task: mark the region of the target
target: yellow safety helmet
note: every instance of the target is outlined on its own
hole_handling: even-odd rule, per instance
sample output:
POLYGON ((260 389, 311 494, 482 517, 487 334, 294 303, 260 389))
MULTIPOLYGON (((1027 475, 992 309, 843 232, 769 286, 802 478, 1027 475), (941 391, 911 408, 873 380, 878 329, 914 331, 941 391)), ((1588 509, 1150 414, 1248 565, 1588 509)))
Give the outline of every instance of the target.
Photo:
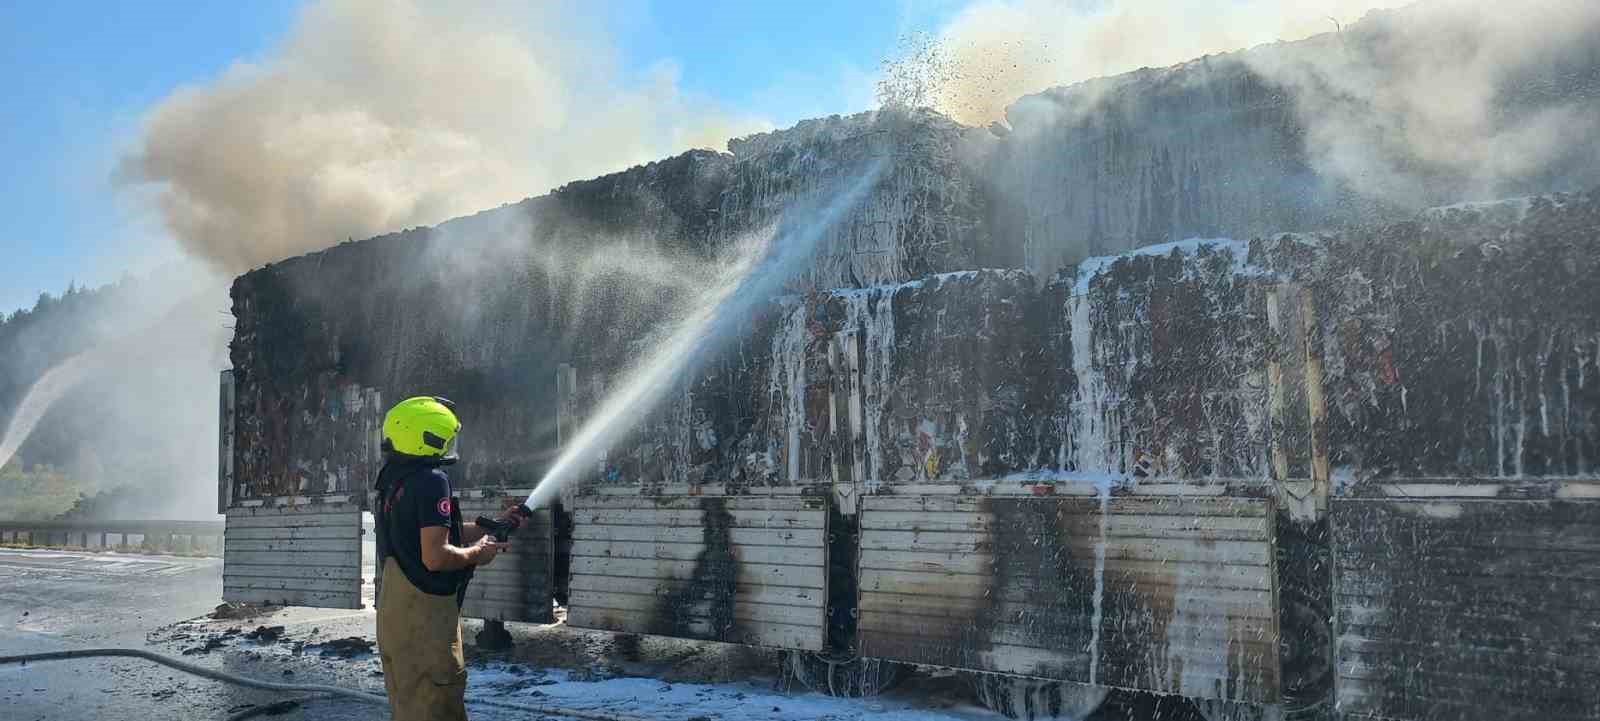
POLYGON ((453 411, 454 404, 447 399, 429 396, 420 396, 405 399, 393 407, 385 416, 382 428, 383 446, 385 450, 403 455, 447 461, 454 460, 454 446, 462 425, 453 411))

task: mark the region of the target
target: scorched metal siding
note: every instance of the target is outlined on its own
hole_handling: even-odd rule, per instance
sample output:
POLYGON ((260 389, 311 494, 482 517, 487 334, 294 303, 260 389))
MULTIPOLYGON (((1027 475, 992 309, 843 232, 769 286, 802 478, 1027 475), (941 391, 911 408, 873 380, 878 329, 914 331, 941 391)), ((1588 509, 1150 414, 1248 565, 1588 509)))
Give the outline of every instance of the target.
POLYGON ((1197 498, 868 497, 862 511, 860 629, 863 655, 917 663, 1148 690, 1230 701, 1274 703, 1278 695, 1278 640, 1275 611, 1271 502, 1263 499, 1197 498))
POLYGON ((1469 720, 1545 719, 1600 720, 1600 578, 1600 502, 1438 499, 1336 499, 1331 506, 1336 549, 1337 698, 1339 708, 1348 719, 1469 720))
POLYGON ((659 497, 590 495, 573 499, 574 533, 568 624, 580 627, 819 651, 824 641, 826 505, 824 499, 793 496, 737 496, 659 497))

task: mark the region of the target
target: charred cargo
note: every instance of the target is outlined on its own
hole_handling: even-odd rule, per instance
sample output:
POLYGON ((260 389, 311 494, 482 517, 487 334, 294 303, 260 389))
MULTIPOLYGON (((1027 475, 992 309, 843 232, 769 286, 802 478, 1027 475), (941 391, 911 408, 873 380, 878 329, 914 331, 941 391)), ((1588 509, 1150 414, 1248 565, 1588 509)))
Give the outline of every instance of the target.
POLYGON ((1024 115, 1040 103, 1079 103, 1063 90, 1018 105, 1012 134, 1000 139, 925 112, 894 111, 822 120, 732 143, 729 154, 694 152, 439 226, 339 246, 244 274, 234 285, 233 371, 224 381, 222 497, 229 519, 225 596, 318 605, 359 605, 360 514, 375 458, 375 420, 384 402, 429 389, 457 400, 466 428, 458 477, 471 504, 529 492, 562 446, 683 303, 699 266, 808 198, 827 197, 868 160, 889 168, 860 205, 825 233, 804 276, 740 322, 743 329, 594 460, 586 479, 523 532, 526 558, 476 590, 469 616, 543 622, 559 597, 573 626, 786 648, 801 678, 838 693, 873 693, 904 664, 970 671, 984 702, 1014 717, 1090 711, 1111 693, 1158 693, 1218 718, 1600 718, 1600 665, 1592 661, 1600 553, 1600 192, 1547 193, 1597 168, 1553 169, 1526 199, 1433 208, 1351 200, 1350 189, 1312 174, 1294 119, 1260 76, 1226 58, 1171 72, 1232 78, 1180 140, 1143 127, 1135 100, 1192 103, 1206 83, 1124 78, 1106 117, 1024 115), (1269 203, 1197 171, 1241 156, 1269 203), (1067 144, 1061 134, 1086 129, 1116 140, 1067 144), (1205 150, 1219 136, 1238 152, 1205 150))

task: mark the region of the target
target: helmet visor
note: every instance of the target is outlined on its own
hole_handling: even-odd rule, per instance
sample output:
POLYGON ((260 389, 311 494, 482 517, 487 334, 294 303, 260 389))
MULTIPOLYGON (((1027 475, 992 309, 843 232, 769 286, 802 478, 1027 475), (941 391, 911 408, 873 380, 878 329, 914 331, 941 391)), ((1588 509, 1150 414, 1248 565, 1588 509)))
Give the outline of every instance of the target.
POLYGON ((460 437, 459 431, 457 435, 448 440, 445 445, 444 449, 438 458, 447 463, 455 463, 459 458, 457 450, 460 437))
MULTIPOLYGON (((457 447, 460 434, 460 429, 458 424, 457 433, 446 442, 443 452, 438 457, 447 464, 456 462, 459 458, 457 451, 457 447)), ((433 400, 442 405, 453 413, 456 407, 455 403, 447 398, 440 396, 433 396, 433 400)))

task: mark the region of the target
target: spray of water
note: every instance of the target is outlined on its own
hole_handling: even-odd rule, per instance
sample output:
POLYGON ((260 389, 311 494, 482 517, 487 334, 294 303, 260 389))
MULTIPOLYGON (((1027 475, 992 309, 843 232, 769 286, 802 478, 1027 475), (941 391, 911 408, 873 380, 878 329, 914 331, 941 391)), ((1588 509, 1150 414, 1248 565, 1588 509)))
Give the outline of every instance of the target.
POLYGON ((588 463, 631 430, 635 422, 649 414, 677 380, 694 370, 696 363, 723 342, 735 335, 741 322, 761 304, 775 296, 812 259, 818 240, 874 186, 884 170, 885 160, 874 160, 842 193, 824 201, 790 208, 771 230, 740 242, 731 261, 725 264, 716 281, 696 297, 694 308, 683 316, 651 354, 633 367, 581 428, 525 502, 530 509, 548 504, 562 488, 581 476, 588 463))
POLYGON ((91 352, 73 356, 48 370, 28 391, 7 424, 4 435, 0 437, 0 469, 8 464, 22 444, 31 434, 48 409, 69 390, 77 385, 88 376, 92 368, 91 352))

